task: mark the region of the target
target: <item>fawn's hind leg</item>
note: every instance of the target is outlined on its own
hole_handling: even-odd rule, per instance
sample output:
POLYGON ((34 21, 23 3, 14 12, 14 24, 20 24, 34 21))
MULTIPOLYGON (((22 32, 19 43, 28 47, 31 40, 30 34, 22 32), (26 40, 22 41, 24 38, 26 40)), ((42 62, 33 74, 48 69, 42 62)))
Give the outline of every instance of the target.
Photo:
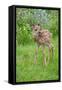
POLYGON ((51 44, 52 56, 52 61, 54 58, 54 48, 53 44, 51 44))
POLYGON ((48 55, 49 53, 48 58, 48 64, 52 56, 52 60, 54 56, 54 49, 52 44, 48 44, 48 50, 49 48, 48 52, 49 51, 48 55))
POLYGON ((45 46, 42 46, 42 50, 43 56, 43 62, 46 66, 47 65, 46 58, 45 46))

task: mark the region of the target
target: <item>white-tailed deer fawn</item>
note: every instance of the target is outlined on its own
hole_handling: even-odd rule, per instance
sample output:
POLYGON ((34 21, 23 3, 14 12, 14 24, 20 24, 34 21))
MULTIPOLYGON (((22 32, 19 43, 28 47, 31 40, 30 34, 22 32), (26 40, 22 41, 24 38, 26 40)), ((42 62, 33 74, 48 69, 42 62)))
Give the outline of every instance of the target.
MULTIPOLYGON (((48 62, 50 58, 50 51, 52 51, 52 53, 53 54, 53 46, 51 42, 52 35, 53 34, 48 31, 49 30, 43 29, 42 30, 39 24, 34 24, 36 25, 32 25, 32 32, 34 40, 37 42, 38 47, 41 46, 42 47, 42 51, 43 55, 44 64, 47 65, 46 56, 45 50, 45 46, 49 47, 48 48, 49 53, 48 56, 48 62)), ((36 48, 35 57, 35 61, 34 62, 36 63, 38 51, 38 48, 36 48)), ((54 56, 52 55, 52 57, 54 56)))

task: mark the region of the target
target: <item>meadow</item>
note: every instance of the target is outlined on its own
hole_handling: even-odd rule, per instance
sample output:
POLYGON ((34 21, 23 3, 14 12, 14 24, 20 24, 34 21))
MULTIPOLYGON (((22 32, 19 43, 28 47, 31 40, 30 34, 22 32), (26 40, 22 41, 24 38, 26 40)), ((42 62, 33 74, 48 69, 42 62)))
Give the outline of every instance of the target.
MULTIPOLYGON (((34 62, 35 50, 36 47, 37 49, 37 45, 34 43, 35 44, 22 45, 18 46, 17 44, 16 53, 16 82, 22 82, 33 81, 37 81, 52 80, 58 80, 58 68, 59 70, 58 63, 58 41, 57 37, 53 39, 54 51, 54 56, 52 61, 52 56, 49 63, 49 65, 48 63, 46 67, 43 63, 42 52, 41 48, 39 48, 37 61, 36 65, 34 62)), ((46 49, 46 51, 46 56, 48 53, 46 49)))

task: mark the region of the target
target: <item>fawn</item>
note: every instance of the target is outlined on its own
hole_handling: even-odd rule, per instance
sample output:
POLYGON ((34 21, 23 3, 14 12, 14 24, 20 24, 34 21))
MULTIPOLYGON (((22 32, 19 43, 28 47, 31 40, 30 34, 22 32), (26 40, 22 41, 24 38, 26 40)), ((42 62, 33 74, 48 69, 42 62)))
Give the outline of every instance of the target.
MULTIPOLYGON (((49 30, 43 29, 42 30, 39 24, 34 24, 36 25, 32 25, 32 31, 33 37, 35 41, 35 43, 36 41, 39 48, 40 45, 42 47, 43 59, 45 65, 47 65, 46 57, 45 53, 46 55, 45 50, 45 46, 47 46, 49 50, 47 51, 49 51, 48 58, 48 62, 50 58, 49 59, 51 50, 52 50, 52 55, 53 53, 53 46, 51 42, 52 35, 53 34, 48 31, 49 30)), ((38 48, 37 49, 36 47, 35 58, 34 62, 36 63, 38 51, 38 48)))

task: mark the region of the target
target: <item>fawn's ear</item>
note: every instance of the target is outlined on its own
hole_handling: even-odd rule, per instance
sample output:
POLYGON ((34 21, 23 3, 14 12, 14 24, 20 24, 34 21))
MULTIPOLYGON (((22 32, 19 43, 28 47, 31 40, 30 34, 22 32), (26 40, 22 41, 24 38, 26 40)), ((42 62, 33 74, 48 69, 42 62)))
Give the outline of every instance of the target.
POLYGON ((34 27, 34 23, 32 26, 32 30, 34 27))
POLYGON ((31 25, 34 26, 34 24, 31 25))
POLYGON ((40 24, 37 25, 40 26, 40 24))

